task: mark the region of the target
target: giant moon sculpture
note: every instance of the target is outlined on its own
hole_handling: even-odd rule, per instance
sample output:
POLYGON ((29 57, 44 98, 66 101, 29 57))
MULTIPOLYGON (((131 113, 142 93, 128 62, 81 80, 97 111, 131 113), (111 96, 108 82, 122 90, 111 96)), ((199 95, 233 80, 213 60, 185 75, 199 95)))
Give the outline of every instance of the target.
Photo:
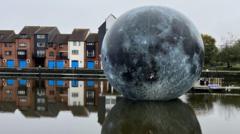
POLYGON ((143 7, 137 8, 127 12, 118 18, 111 28, 107 32, 104 38, 102 49, 102 58, 103 68, 107 78, 112 86, 123 94, 126 98, 136 100, 168 100, 176 98, 180 96, 191 88, 193 83, 198 79, 199 79, 203 65, 204 53, 204 48, 201 36, 193 24, 182 14, 170 8, 154 6, 143 7))

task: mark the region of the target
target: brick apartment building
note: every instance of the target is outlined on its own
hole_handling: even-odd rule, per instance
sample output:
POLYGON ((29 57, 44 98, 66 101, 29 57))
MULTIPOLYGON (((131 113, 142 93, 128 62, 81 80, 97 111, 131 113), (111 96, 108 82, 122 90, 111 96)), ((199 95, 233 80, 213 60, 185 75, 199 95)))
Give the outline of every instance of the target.
POLYGON ((1 49, 0 50, 1 50, 0 54, 1 58, 0 57, 1 61, 1 66, 6 67, 12 68, 16 67, 16 51, 15 36, 16 36, 14 31, 8 30, 3 30, 1 31, 0 32, 0 45, 1 49))
POLYGON ((70 35, 68 34, 58 34, 60 35, 56 35, 52 42, 49 42, 48 47, 46 50, 46 54, 45 67, 47 67, 51 69, 57 68, 60 69, 67 68, 69 67, 68 52, 68 39, 70 35))
MULTIPOLYGON (((104 32, 97 33, 90 33, 88 29, 74 29, 71 34, 61 34, 57 27, 26 26, 17 34, 11 30, 0 30, 0 67, 15 68, 21 68, 38 67, 46 67, 52 69, 75 68, 101 69, 100 55, 100 51, 101 47, 99 41, 99 35, 104 38, 104 32)), ((109 22, 105 22, 106 24, 101 26, 103 30, 109 22)))
POLYGON ((91 69, 99 69, 101 65, 99 60, 100 60, 99 56, 97 55, 99 55, 99 51, 97 51, 101 48, 99 48, 98 39, 98 34, 96 33, 92 33, 90 34, 89 34, 85 42, 86 42, 85 53, 86 53, 85 58, 86 68, 91 69))
POLYGON ((16 38, 17 60, 18 66, 19 68, 34 67, 35 65, 35 61, 33 60, 34 42, 34 33, 41 27, 39 26, 25 26, 20 32, 17 36, 16 38))
POLYGON ((57 27, 41 27, 35 32, 34 37, 34 52, 33 54, 35 62, 35 66, 39 66, 44 67, 46 56, 46 50, 48 47, 49 42, 53 42, 53 38, 54 39, 56 35, 60 34, 60 33, 57 27))

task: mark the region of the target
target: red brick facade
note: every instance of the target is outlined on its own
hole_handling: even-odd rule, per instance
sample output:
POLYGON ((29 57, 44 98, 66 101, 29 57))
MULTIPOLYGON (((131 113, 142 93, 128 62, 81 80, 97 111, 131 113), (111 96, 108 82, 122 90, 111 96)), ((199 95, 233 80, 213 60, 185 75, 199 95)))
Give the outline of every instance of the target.
POLYGON ((2 48, 2 52, 3 56, 1 57, 3 57, 2 64, 3 67, 7 67, 7 63, 12 60, 14 63, 14 67, 17 67, 17 57, 16 48, 16 44, 14 43, 3 43, 2 48))
MULTIPOLYGON (((26 68, 27 67, 33 67, 35 66, 34 61, 32 57, 33 53, 33 51, 34 47, 33 49, 34 44, 33 37, 29 37, 31 38, 17 38, 16 41, 17 61, 22 58, 17 55, 19 55, 18 52, 24 51, 26 52, 26 56, 23 58, 21 59, 26 60, 27 64, 26 68)), ((16 65, 19 66, 18 63, 18 61, 16 65)))
POLYGON ((83 63, 84 68, 93 69, 101 69, 101 64, 99 56, 99 49, 100 49, 98 41, 98 34, 96 33, 84 34, 80 34, 76 37, 73 33, 71 34, 59 34, 57 27, 51 27, 29 26, 25 26, 20 32, 17 36, 14 31, 8 30, 0 30, 0 67, 17 68, 26 68, 40 66, 53 69, 58 68, 62 69, 63 68, 69 68, 70 64, 68 51, 69 48, 68 43, 71 38, 78 39, 84 42, 84 50, 80 51, 85 51, 84 54, 84 65, 83 63), (43 37, 42 33, 47 33, 47 35, 43 37), (43 57, 36 57, 35 53, 36 54, 43 57), (42 46, 44 43, 44 49, 42 46), (44 53, 40 52, 44 51, 44 53))

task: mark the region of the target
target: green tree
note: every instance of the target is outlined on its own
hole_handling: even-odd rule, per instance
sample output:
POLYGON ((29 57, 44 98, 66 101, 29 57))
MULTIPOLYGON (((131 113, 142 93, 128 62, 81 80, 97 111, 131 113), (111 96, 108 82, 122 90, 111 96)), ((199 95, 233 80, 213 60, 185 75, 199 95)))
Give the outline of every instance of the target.
POLYGON ((216 41, 212 36, 205 34, 203 34, 202 37, 205 49, 205 55, 204 59, 205 61, 205 66, 213 65, 217 62, 218 56, 217 58, 218 54, 218 49, 215 44, 216 42, 216 41))
POLYGON ((220 59, 221 62, 226 63, 228 68, 229 68, 233 65, 231 64, 235 64, 240 63, 240 40, 236 41, 232 44, 227 44, 221 51, 219 55, 220 59))
POLYGON ((221 62, 226 63, 228 68, 230 68, 232 60, 233 55, 232 54, 231 52, 233 48, 231 47, 233 46, 230 46, 226 45, 221 51, 219 54, 220 60, 221 62))

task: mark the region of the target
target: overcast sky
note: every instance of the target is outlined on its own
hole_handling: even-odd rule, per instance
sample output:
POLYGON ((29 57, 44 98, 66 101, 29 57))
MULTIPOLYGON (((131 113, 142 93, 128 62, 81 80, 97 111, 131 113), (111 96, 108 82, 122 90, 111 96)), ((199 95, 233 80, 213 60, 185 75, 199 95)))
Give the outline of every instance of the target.
POLYGON ((158 5, 170 7, 181 12, 187 16, 194 23, 201 33, 207 33, 215 37, 219 43, 222 42, 222 38, 228 38, 229 34, 238 37, 240 34, 240 0, 0 0, 0 8, 1 12, 0 19, 0 29, 13 29, 17 33, 21 30, 23 26, 28 25, 38 25, 57 26, 62 33, 70 33, 74 27, 81 28, 90 28, 92 32, 97 32, 97 29, 107 16, 112 13, 117 17, 129 10, 136 7, 148 5, 158 5))

